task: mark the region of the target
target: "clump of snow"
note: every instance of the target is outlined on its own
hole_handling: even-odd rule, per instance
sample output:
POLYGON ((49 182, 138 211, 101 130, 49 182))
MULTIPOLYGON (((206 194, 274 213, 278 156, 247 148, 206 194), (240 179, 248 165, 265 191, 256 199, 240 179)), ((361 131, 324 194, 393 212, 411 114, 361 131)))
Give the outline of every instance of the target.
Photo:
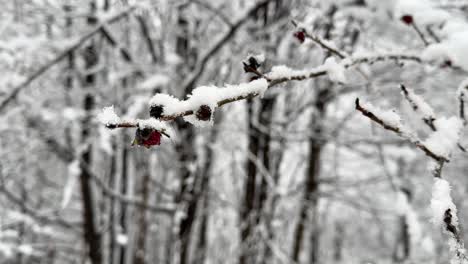
POLYGON ((437 155, 445 157, 449 157, 454 148, 456 147, 459 140, 461 129, 463 124, 461 120, 457 116, 453 116, 449 118, 442 117, 435 120, 434 124, 437 130, 430 135, 424 142, 425 146, 437 155))
POLYGON ((268 87, 268 83, 266 79, 262 78, 247 83, 243 83, 236 85, 228 85, 227 84, 225 88, 221 88, 219 98, 220 101, 232 98, 236 98, 249 95, 250 94, 258 94, 262 98, 268 87))
POLYGON ((334 82, 343 83, 347 82, 346 81, 345 72, 345 67, 341 64, 337 63, 334 57, 330 57, 325 60, 323 67, 324 66, 328 74, 329 79, 334 82))
POLYGON ((170 78, 166 75, 160 74, 155 74, 142 82, 138 87, 139 89, 144 90, 152 90, 166 85, 170 82, 170 78))
POLYGON ((363 108, 371 112, 385 123, 391 126, 398 128, 403 128, 402 120, 400 116, 393 110, 383 110, 379 108, 374 106, 370 103, 360 103, 363 108))
MULTIPOLYGON (((249 82, 236 85, 227 85, 223 88, 219 88, 215 86, 203 86, 195 88, 185 101, 181 101, 174 97, 166 94, 156 94, 149 102, 150 106, 163 106, 163 115, 173 115, 183 113, 189 111, 193 111, 194 113, 203 105, 209 106, 212 116, 219 103, 225 100, 240 98, 250 95, 258 95, 263 96, 264 92, 268 89, 268 81, 263 78, 249 82)), ((198 119, 193 115, 183 117, 186 121, 198 126, 204 126, 208 124, 211 124, 212 120, 202 121, 198 119)))
POLYGON ((157 106, 159 105, 163 106, 163 111, 164 115, 171 115, 185 111, 186 109, 185 105, 178 99, 170 95, 166 94, 156 94, 150 99, 149 104, 151 106, 157 106))
POLYGON ((430 205, 432 213, 432 221, 438 226, 444 227, 444 216, 447 209, 451 209, 452 219, 452 225, 458 226, 457 209, 451 198, 450 194, 451 188, 449 182, 443 179, 439 178, 434 178, 434 181, 432 189, 432 196, 430 205))
POLYGON ((190 95, 188 95, 188 99, 186 101, 191 107, 192 109, 196 109, 202 105, 207 105, 212 109, 216 108, 218 102, 222 96, 221 94, 224 90, 214 86, 202 86, 194 89, 190 95))
POLYGON ((62 209, 66 208, 70 201, 72 197, 74 187, 76 184, 78 178, 81 173, 80 162, 77 160, 72 161, 68 166, 68 177, 67 182, 64 188, 61 205, 62 209))
POLYGON ((98 120, 102 123, 106 125, 113 125, 117 124, 121 121, 120 117, 116 114, 114 110, 114 106, 109 106, 111 107, 104 107, 102 111, 98 116, 98 120))
POLYGON ((310 70, 294 70, 284 65, 279 65, 273 67, 270 72, 266 74, 266 77, 273 80, 278 79, 291 79, 295 77, 302 76, 307 76, 311 74, 326 71, 326 68, 322 65, 317 67, 310 70))
POLYGON ((165 131, 167 130, 167 126, 165 122, 160 121, 154 118, 150 118, 148 119, 140 119, 138 120, 138 124, 139 128, 145 129, 146 128, 155 130, 160 131, 165 131))

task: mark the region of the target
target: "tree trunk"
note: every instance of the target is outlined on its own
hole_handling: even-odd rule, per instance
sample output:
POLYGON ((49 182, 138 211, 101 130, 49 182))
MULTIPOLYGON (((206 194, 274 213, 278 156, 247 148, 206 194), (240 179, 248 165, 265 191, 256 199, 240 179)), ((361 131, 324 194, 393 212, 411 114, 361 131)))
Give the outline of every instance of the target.
MULTIPOLYGON (((95 210, 94 199, 91 181, 91 176, 86 170, 82 170, 80 177, 80 182, 83 207, 83 227, 84 237, 87 247, 88 256, 92 264, 99 264, 102 262, 101 239, 101 235, 98 231, 96 225, 97 216, 95 210)), ((81 140, 87 145, 81 156, 81 160, 89 166, 92 162, 91 153, 92 149, 89 143, 90 139, 90 128, 92 124, 91 120, 95 103, 95 99, 92 90, 95 86, 96 82, 96 78, 95 74, 91 73, 85 75, 84 86, 85 96, 83 106, 86 115, 82 122, 81 140)), ((85 46, 84 55, 85 68, 90 69, 97 65, 98 61, 98 56, 96 47, 94 43, 90 43, 86 48, 85 46)), ((91 14, 87 21, 89 27, 93 27, 97 22, 95 18, 93 18, 96 12, 96 6, 94 2, 90 2, 91 14)))
POLYGON ((299 218, 293 233, 294 237, 292 253, 292 258, 295 262, 299 262, 303 239, 306 227, 306 223, 310 220, 312 230, 311 235, 311 241, 310 258, 309 263, 313 264, 317 263, 319 243, 318 232, 318 194, 317 194, 319 185, 320 165, 322 149, 324 145, 323 136, 323 123, 326 113, 326 107, 330 91, 328 87, 318 92, 315 104, 315 110, 311 117, 311 123, 313 134, 309 141, 309 154, 308 167, 306 176, 305 189, 301 203, 299 218))

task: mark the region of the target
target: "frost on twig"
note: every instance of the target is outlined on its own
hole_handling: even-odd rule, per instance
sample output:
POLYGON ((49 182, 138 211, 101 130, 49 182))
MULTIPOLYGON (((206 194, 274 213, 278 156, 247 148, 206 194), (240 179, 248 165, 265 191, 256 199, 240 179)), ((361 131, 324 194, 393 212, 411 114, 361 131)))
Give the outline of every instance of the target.
POLYGON ((427 104, 423 98, 416 94, 414 92, 412 89, 407 88, 402 84, 400 84, 400 87, 405 98, 409 103, 414 111, 422 116, 423 121, 434 131, 436 130, 435 126, 434 125, 434 121, 436 117, 432 108, 429 104, 427 104))
POLYGON ((466 250, 463 242, 461 238, 457 214, 457 208, 453 202, 450 194, 451 188, 449 183, 444 179, 436 177, 433 182, 431 203, 432 219, 434 224, 442 228, 449 237, 449 248, 453 255, 451 263, 467 263, 466 250))
POLYGON ((435 153, 424 144, 417 136, 412 133, 401 123, 401 119, 395 112, 391 111, 383 111, 369 104, 361 105, 358 97, 355 102, 356 110, 360 111, 363 115, 367 117, 384 128, 393 132, 409 141, 424 152, 427 155, 437 161, 442 161, 449 162, 448 158, 435 153))
POLYGON ((401 88, 405 97, 412 106, 414 110, 421 113, 423 117, 431 120, 429 126, 435 131, 423 142, 414 135, 408 132, 401 122, 400 118, 396 113, 389 111, 383 111, 369 104, 360 104, 359 99, 356 99, 356 109, 364 115, 384 128, 393 132, 407 139, 435 161, 435 166, 433 169, 434 182, 432 193, 431 205, 433 220, 436 225, 441 226, 449 238, 448 242, 450 250, 453 255, 451 263, 467 263, 466 252, 463 241, 460 236, 460 231, 458 223, 457 209, 450 195, 450 186, 448 182, 442 178, 442 169, 445 163, 449 162, 449 158, 453 150, 457 145, 462 125, 461 121, 456 117, 436 119, 433 110, 424 101, 424 100, 402 85, 401 88))
POLYGON ((452 151, 453 144, 456 144, 461 151, 466 152, 466 150, 459 142, 458 144, 460 130, 462 125, 459 121, 459 119, 454 117, 448 119, 446 118, 437 119, 433 109, 421 96, 415 94, 413 90, 406 87, 402 84, 399 85, 405 98, 409 103, 414 111, 422 116, 422 119, 427 126, 434 132, 429 138, 433 138, 431 143, 426 143, 431 145, 431 149, 436 152, 440 149, 441 155, 448 157, 452 151))

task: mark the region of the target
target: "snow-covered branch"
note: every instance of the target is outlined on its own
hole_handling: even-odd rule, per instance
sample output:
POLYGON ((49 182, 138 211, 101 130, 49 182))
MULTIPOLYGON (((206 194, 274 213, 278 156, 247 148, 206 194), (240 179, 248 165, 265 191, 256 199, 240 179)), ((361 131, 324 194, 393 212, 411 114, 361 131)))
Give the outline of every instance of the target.
POLYGON ((357 97, 355 104, 356 110, 360 111, 363 115, 369 118, 369 119, 383 127, 384 129, 389 130, 406 139, 414 145, 421 150, 428 156, 438 162, 442 161, 447 162, 450 160, 448 158, 433 151, 421 140, 413 133, 408 130, 401 122, 401 118, 393 111, 383 111, 375 107, 370 104, 361 104, 357 97))

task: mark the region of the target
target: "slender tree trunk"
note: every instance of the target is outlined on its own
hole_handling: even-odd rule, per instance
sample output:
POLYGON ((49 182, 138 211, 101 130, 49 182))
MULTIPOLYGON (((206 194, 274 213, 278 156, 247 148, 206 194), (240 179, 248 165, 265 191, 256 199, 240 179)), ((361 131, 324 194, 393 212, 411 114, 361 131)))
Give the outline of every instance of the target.
MULTIPOLYGON (((92 264, 98 264, 102 263, 101 236, 96 227, 97 216, 95 208, 91 177, 86 170, 82 170, 80 177, 80 181, 83 207, 83 226, 84 238, 87 246, 88 256, 92 264)), ((85 75, 84 85, 85 99, 84 97, 83 108, 86 114, 86 115, 82 122, 82 129, 81 133, 82 139, 86 147, 81 156, 81 160, 87 164, 90 165, 92 161, 91 155, 92 149, 89 142, 91 137, 90 133, 92 113, 95 103, 95 99, 92 91, 95 87, 96 83, 96 78, 95 74, 91 73, 85 75)), ((90 43, 84 50, 84 60, 86 69, 90 69, 97 65, 98 61, 98 55, 96 47, 94 43, 90 43)), ((97 22, 95 18, 93 18, 96 12, 96 6, 94 2, 90 2, 91 13, 91 17, 89 17, 87 22, 90 27, 93 27, 97 22)))
POLYGON ((330 92, 328 87, 318 92, 315 104, 315 110, 311 117, 311 123, 313 134, 309 141, 309 154, 308 167, 306 176, 305 189, 299 213, 299 218, 293 233, 294 236, 292 254, 292 258, 295 262, 299 262, 301 250, 307 222, 309 219, 312 228, 311 241, 310 258, 309 263, 313 264, 317 263, 319 243, 318 232, 318 193, 321 156, 323 147, 325 142, 323 140, 323 123, 326 113, 326 106, 330 92))
MULTIPOLYGON (((128 171, 128 161, 129 163, 128 154, 129 151, 127 146, 124 146, 122 152, 122 170, 120 182, 121 187, 121 192, 123 195, 127 195, 128 189, 127 190, 128 176, 129 178, 128 171)), ((127 206, 121 202, 119 223, 120 227, 120 234, 128 236, 127 229, 127 220, 126 222, 127 214, 127 206)), ((126 256, 126 245, 121 245, 118 247, 120 248, 119 261, 120 264, 125 264, 126 256)), ((128 138, 125 134, 124 137, 124 142, 129 142, 129 140, 125 140, 128 138)))
MULTIPOLYGON (((191 235, 192 229, 195 221, 197 208, 197 195, 195 192, 195 185, 197 179, 189 180, 198 175, 197 171, 193 171, 189 168, 196 160, 196 152, 194 146, 194 141, 196 134, 193 126, 181 120, 177 120, 176 123, 181 136, 181 142, 175 147, 179 156, 178 158, 180 166, 181 183, 181 187, 176 200, 177 203, 182 205, 185 214, 178 224, 177 232, 178 242, 180 246, 179 255, 179 264, 190 263, 189 259, 191 235)), ((178 24, 180 32, 176 40, 176 53, 186 61, 186 66, 185 70, 193 68, 193 62, 190 61, 190 57, 195 56, 194 51, 190 51, 188 26, 188 22, 184 14, 184 7, 179 10, 178 24)), ((186 95, 190 94, 194 87, 187 87, 183 94, 186 95)))
MULTIPOLYGON (((138 213, 137 239, 135 252, 133 264, 145 264, 146 262, 145 258, 146 250, 145 251, 146 245, 146 241, 148 229, 148 225, 147 216, 145 208, 141 208, 138 213)), ((149 188, 151 181, 151 176, 150 172, 146 172, 143 176, 141 183, 141 187, 142 201, 146 204, 148 204, 149 196, 149 188)))
POLYGON ((255 206, 257 167, 254 160, 251 159, 257 157, 259 149, 259 136, 260 132, 255 125, 254 105, 251 99, 248 100, 248 116, 249 120, 248 127, 249 136, 248 145, 248 154, 253 156, 247 159, 246 166, 246 175, 244 199, 241 207, 240 218, 240 234, 241 252, 239 260, 239 264, 245 264, 252 263, 252 257, 250 253, 250 245, 249 240, 251 237, 255 221, 254 220, 253 214, 255 206))

